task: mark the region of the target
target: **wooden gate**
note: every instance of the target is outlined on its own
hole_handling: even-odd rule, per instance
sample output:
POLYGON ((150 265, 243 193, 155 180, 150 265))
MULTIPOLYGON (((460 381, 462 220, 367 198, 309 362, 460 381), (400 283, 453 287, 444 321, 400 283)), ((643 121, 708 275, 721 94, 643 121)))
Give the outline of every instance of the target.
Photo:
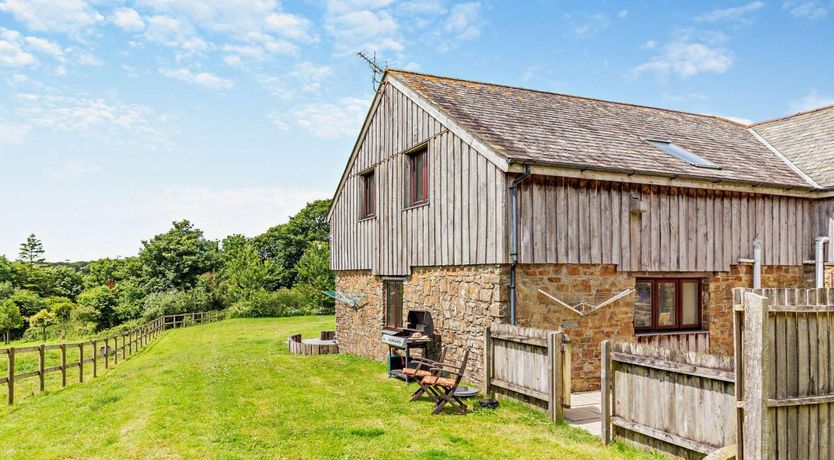
POLYGON ((569 407, 570 401, 571 352, 569 338, 562 332, 528 328, 504 324, 493 324, 485 330, 485 394, 492 395, 496 390, 510 396, 533 399, 546 405, 549 418, 554 421, 563 420, 563 407, 569 407))

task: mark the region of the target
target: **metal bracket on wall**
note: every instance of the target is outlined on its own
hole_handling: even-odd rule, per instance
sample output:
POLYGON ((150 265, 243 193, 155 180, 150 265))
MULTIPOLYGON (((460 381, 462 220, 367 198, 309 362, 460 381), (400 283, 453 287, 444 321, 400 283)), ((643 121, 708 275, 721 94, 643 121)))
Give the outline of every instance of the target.
POLYGON ((595 306, 584 302, 571 306, 540 288, 538 292, 544 295, 565 308, 570 310, 583 317, 596 311, 629 295, 635 291, 634 289, 628 289, 617 294, 605 301, 595 306))
POLYGON ((320 291, 324 294, 330 297, 335 299, 337 301, 345 304, 356 310, 358 309, 360 301, 364 296, 364 294, 358 293, 353 293, 338 291, 320 291))

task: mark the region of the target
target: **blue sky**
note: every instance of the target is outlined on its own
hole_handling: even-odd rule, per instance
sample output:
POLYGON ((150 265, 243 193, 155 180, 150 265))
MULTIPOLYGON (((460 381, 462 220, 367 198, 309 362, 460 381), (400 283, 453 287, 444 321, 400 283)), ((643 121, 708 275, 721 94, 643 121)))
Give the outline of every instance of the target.
POLYGON ((300 209, 306 201, 332 195, 373 93, 369 71, 353 54, 359 50, 372 50, 392 67, 594 97, 715 114, 746 120, 762 120, 834 102, 834 0, 711 2, 648 1, 644 2, 385 0, 284 1, 272 0, 0 0, 0 253, 15 258, 18 244, 32 231, 43 239, 49 260, 73 260, 136 254, 141 241, 168 228, 172 219, 189 218, 214 239, 232 233, 255 235, 300 209))

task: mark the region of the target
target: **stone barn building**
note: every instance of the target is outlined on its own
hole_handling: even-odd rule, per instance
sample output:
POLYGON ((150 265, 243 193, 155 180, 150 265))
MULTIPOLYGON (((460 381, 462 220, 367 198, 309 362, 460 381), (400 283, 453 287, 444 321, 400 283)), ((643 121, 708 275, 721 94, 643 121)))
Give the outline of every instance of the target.
POLYGON ((337 291, 364 295, 356 307, 337 302, 337 337, 342 350, 383 360, 388 349, 381 341, 381 330, 401 328, 409 310, 430 311, 436 345, 447 347, 450 360, 471 348, 470 379, 482 380, 484 331, 492 322, 513 322, 519 325, 564 331, 572 338, 573 388, 583 390, 599 387, 599 342, 608 339, 642 341, 730 355, 732 348, 731 290, 735 287, 803 287, 829 279, 818 274, 834 256, 824 237, 834 237, 834 106, 747 126, 719 117, 399 71, 388 70, 382 80, 341 178, 330 213, 332 261, 337 291))

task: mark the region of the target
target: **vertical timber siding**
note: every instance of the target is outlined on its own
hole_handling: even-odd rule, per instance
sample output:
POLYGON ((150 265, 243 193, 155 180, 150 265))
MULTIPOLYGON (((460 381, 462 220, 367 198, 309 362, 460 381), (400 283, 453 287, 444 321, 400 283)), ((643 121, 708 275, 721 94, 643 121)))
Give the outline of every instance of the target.
POLYGON ((372 116, 366 135, 352 163, 343 187, 336 197, 331 216, 331 268, 335 270, 372 270, 374 275, 407 276, 415 266, 433 266, 507 263, 506 176, 492 163, 446 129, 411 100, 390 85, 385 87, 380 102, 372 116), (424 143, 428 145, 429 202, 425 205, 408 208, 406 191, 408 168, 405 152, 424 143), (377 185, 377 214, 374 219, 360 220, 361 173, 375 169, 377 185))
POLYGON ((741 258, 752 258, 752 241, 757 237, 763 239, 763 265, 798 265, 813 257, 813 240, 819 234, 829 234, 834 213, 834 199, 823 206, 828 211, 816 210, 817 204, 809 199, 746 193, 605 182, 554 177, 536 177, 522 183, 520 197, 521 263, 617 264, 620 271, 726 271, 741 258), (646 211, 642 213, 630 213, 631 196, 640 198, 646 211), (827 229, 818 233, 820 226, 827 229))
POLYGON ((827 261, 834 261, 834 199, 827 199, 825 200, 820 200, 815 203, 816 207, 816 219, 817 231, 815 236, 828 236, 831 241, 828 245, 828 249, 825 257, 827 261))

